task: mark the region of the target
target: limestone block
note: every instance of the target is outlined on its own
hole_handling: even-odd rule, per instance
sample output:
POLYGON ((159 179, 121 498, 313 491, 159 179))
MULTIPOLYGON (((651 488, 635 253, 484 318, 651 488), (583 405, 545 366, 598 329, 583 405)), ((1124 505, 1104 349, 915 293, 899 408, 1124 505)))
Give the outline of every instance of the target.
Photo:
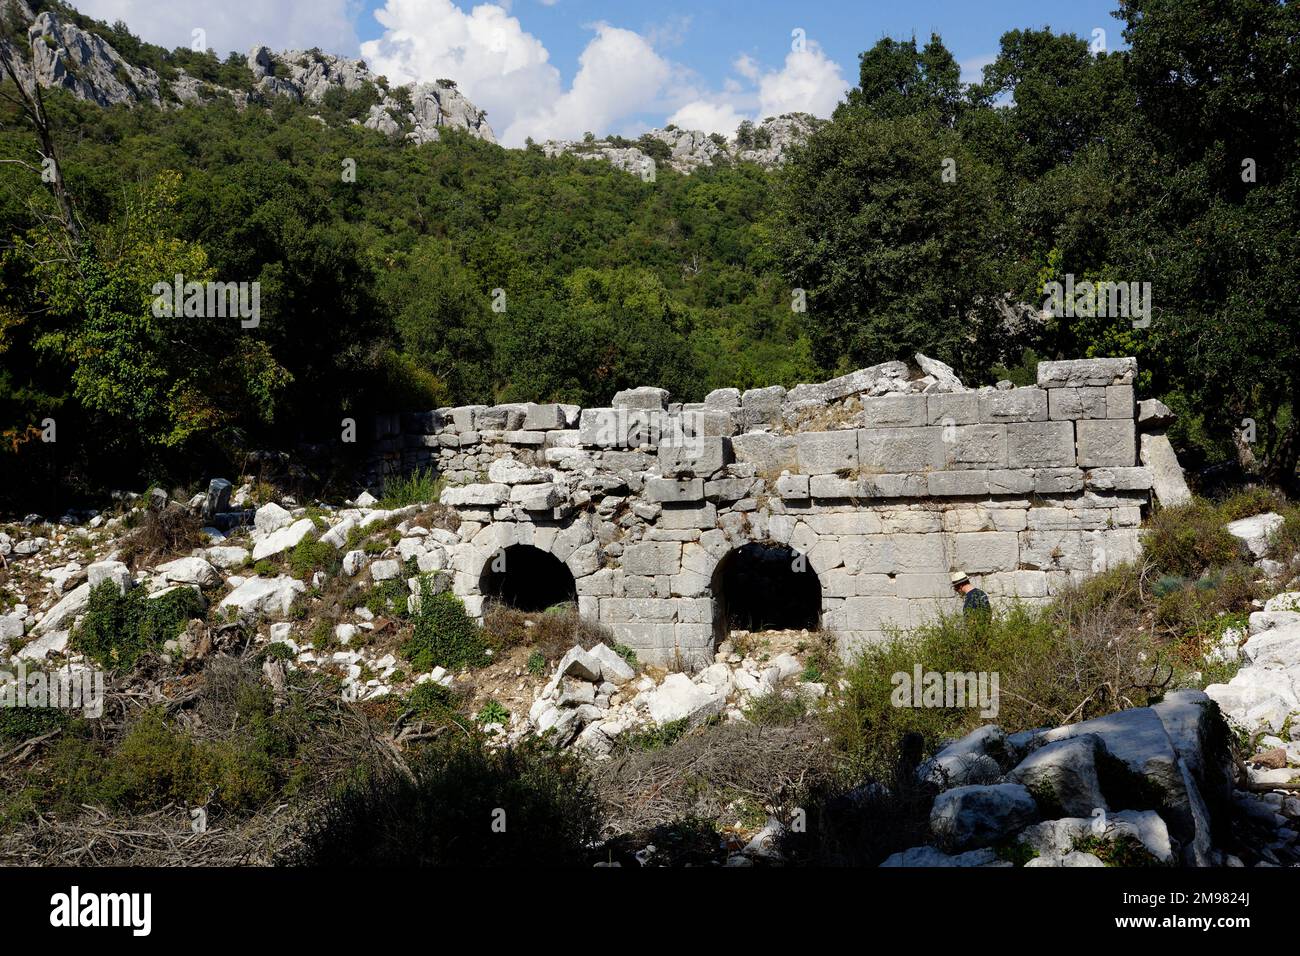
POLYGON ((1127 467, 1135 465, 1136 455, 1136 430, 1134 421, 1130 419, 1113 419, 1098 421, 1081 421, 1077 423, 1078 463, 1081 467, 1118 466, 1127 467))
POLYGON ((1065 387, 1129 385, 1135 380, 1137 372, 1137 360, 1132 357, 1100 358, 1039 362, 1037 370, 1037 383, 1040 388, 1048 389, 1065 387))
POLYGON ((862 537, 841 543, 845 567, 856 573, 874 573, 895 574, 904 572, 944 571, 948 569, 942 534, 888 534, 862 537))
POLYGON ((710 478, 731 460, 731 441, 722 437, 704 437, 682 439, 680 444, 659 444, 659 464, 661 473, 666 477, 687 477, 710 478))
POLYGON ((1031 422, 1047 420, 1049 411, 1047 393, 1039 388, 1029 386, 1001 391, 980 392, 980 421, 986 423, 1009 422, 1031 422))
POLYGON ((611 404, 616 408, 662 409, 667 408, 669 394, 666 389, 645 386, 616 392, 611 404))
POLYGON ((646 481, 644 491, 646 498, 653 502, 694 502, 704 500, 704 481, 699 478, 682 479, 652 478, 646 481))
POLYGON ((1049 390, 1049 417, 1053 420, 1099 419, 1108 417, 1107 390, 1101 387, 1067 387, 1049 390))
POLYGON ((622 556, 622 567, 626 573, 637 575, 670 575, 680 573, 682 545, 676 542, 645 542, 627 545, 622 556))
POLYGON ((752 464, 759 475, 778 474, 783 470, 794 471, 798 469, 795 435, 776 435, 764 432, 751 432, 735 436, 730 440, 735 462, 752 464))
POLYGON ((809 477, 805 475, 795 475, 785 474, 777 478, 776 485, 777 494, 784 500, 806 500, 809 496, 809 477))
POLYGON ((545 431, 565 428, 565 414, 559 405, 554 403, 543 404, 533 403, 526 403, 523 426, 523 430, 534 431, 545 431))
POLYGON ((718 478, 704 484, 704 495, 709 501, 738 502, 747 497, 754 489, 756 480, 748 478, 736 478, 718 478))
POLYGON ((1098 490, 1149 491, 1153 484, 1153 476, 1151 470, 1143 466, 1117 467, 1095 468, 1085 472, 1085 487, 1098 490))
POLYGON ((1075 465, 1075 424, 1069 421, 1016 422, 1007 426, 1007 465, 1011 468, 1041 468, 1067 467, 1075 465))
POLYGON ((1007 426, 1002 424, 977 424, 960 426, 944 426, 941 432, 944 456, 943 467, 950 469, 1001 469, 1007 467, 1007 426))
POLYGON ((928 424, 927 398, 923 393, 862 398, 862 424, 867 427, 892 426, 919 426, 928 424))
POLYGON ((896 597, 853 597, 845 600, 844 615, 847 628, 854 631, 883 631, 888 627, 908 627, 910 616, 909 601, 896 597))
POLYGON ((798 466, 801 473, 811 475, 824 475, 844 471, 852 471, 859 467, 857 433, 852 430, 801 433, 795 436, 798 466))
POLYGON ((927 406, 927 425, 957 425, 974 424, 980 422, 980 394, 974 391, 961 393, 932 393, 926 396, 927 406))
POLYGON ((717 512, 714 504, 706 502, 702 505, 665 505, 658 522, 659 529, 674 530, 698 529, 703 530, 714 528, 717 524, 717 512))
POLYGON ((1077 468, 1049 468, 1034 470, 1034 492, 1038 494, 1052 494, 1076 492, 1083 488, 1084 480, 1084 472, 1077 468))
POLYGON ((1176 456, 1168 439, 1163 433, 1144 433, 1141 437, 1141 463, 1151 470, 1152 478, 1152 487, 1157 500, 1164 507, 1174 507, 1191 502, 1191 494, 1176 456))
POLYGON ((994 495, 1025 494, 1034 490, 1035 479, 1033 469, 992 469, 988 471, 989 493, 994 495))
POLYGON ((944 428, 935 426, 896 428, 866 428, 858 431, 858 455, 862 471, 868 473, 922 472, 943 467, 944 447, 941 437, 944 428))
POLYGON ((858 485, 860 497, 867 498, 894 498, 925 497, 928 493, 927 474, 898 473, 900 474, 882 474, 864 475, 859 478, 858 485))
POLYGON ((1135 414, 1135 401, 1134 388, 1131 384, 1106 386, 1107 417, 1113 419, 1133 419, 1135 414))
POLYGON ((959 471, 938 471, 930 473, 927 477, 928 493, 933 496, 983 496, 988 494, 989 488, 988 472, 981 470, 961 470, 959 471))
POLYGON ((953 546, 953 567, 968 573, 984 573, 1015 570, 1019 563, 1019 542, 1016 532, 976 532, 955 534, 952 538, 953 546))

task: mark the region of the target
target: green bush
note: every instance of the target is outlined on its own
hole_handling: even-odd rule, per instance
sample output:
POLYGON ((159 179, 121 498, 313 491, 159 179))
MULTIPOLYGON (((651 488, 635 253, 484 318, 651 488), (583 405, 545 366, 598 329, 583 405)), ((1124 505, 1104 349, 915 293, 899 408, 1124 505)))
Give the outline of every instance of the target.
POLYGON ((292 549, 288 557, 288 564, 291 575, 300 580, 308 580, 318 570, 331 574, 337 573, 341 567, 342 556, 338 549, 321 540, 314 534, 310 534, 292 549))
POLYGON ((1226 531, 1224 517, 1215 506, 1206 501, 1199 499, 1185 506, 1159 509, 1151 518, 1143 535, 1143 545, 1146 556, 1161 573, 1194 578, 1213 567, 1230 563, 1240 557, 1243 545, 1241 541, 1226 531))
POLYGON ((103 582, 92 590, 82 623, 73 634, 71 644, 104 667, 131 667, 142 654, 157 651, 166 641, 178 636, 192 617, 203 617, 202 599, 191 588, 180 587, 160 597, 148 599, 141 589, 130 589, 123 595, 113 582, 103 582))
POLYGON ((0 706, 0 742, 22 742, 42 735, 66 725, 70 719, 68 713, 55 707, 14 707, 0 706))
POLYGON ((418 469, 409 475, 389 480, 385 483, 384 494, 381 500, 381 508, 392 509, 417 504, 426 504, 437 503, 445 481, 434 473, 434 469, 418 469))
POLYGON ((489 748, 477 737, 468 740, 457 735, 438 740, 412 761, 412 779, 387 769, 376 769, 311 815, 300 843, 281 857, 280 863, 321 866, 577 866, 586 864, 590 846, 600 835, 601 813, 597 797, 579 758, 532 741, 512 748, 489 748))
POLYGON ((743 710, 744 715, 750 722, 760 726, 791 726, 808 716, 810 708, 807 696, 799 690, 780 687, 760 697, 752 697, 743 710))
POLYGON ((985 722, 978 708, 919 707, 895 704, 895 674, 913 675, 916 664, 925 672, 998 674, 999 687, 997 723, 1010 732, 1081 719, 1146 702, 1152 670, 1160 658, 1139 631, 1120 642, 1112 639, 1138 617, 1127 605, 1127 573, 1107 577, 1115 591, 1074 589, 1043 608, 1014 603, 998 607, 987 619, 969 619, 960 614, 946 616, 884 642, 866 646, 845 666, 839 686, 831 687, 835 704, 824 712, 834 746, 845 756, 852 779, 886 778, 893 772, 905 735, 916 733, 930 750, 946 739, 960 736, 985 722))
POLYGON ((481 628, 467 613, 461 601, 449 591, 434 595, 428 576, 421 579, 421 597, 419 609, 414 616, 414 632, 400 650, 417 670, 427 671, 439 665, 451 670, 485 665, 489 659, 481 628))

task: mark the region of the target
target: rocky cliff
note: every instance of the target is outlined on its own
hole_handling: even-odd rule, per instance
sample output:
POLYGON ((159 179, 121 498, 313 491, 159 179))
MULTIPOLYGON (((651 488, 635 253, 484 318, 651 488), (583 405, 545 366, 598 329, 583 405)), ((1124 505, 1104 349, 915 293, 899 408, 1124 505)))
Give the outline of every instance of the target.
POLYGON ((577 141, 549 140, 541 145, 547 156, 573 155, 586 159, 602 160, 633 174, 646 175, 651 168, 668 167, 684 175, 719 162, 752 162, 768 168, 782 164, 791 148, 804 142, 821 121, 807 113, 792 113, 768 118, 753 128, 746 127, 730 139, 698 130, 684 130, 673 126, 649 131, 634 143, 618 137, 577 141))
POLYGON ((364 61, 310 50, 273 51, 258 44, 246 56, 248 76, 244 85, 224 86, 198 78, 177 64, 165 78, 152 68, 131 63, 100 33, 50 9, 38 13, 24 0, 11 0, 9 7, 26 24, 26 47, 14 51, 21 70, 45 89, 63 88, 77 98, 104 106, 147 104, 168 109, 229 96, 241 109, 251 104, 267 105, 279 96, 309 104, 322 103, 334 89, 347 94, 369 92, 376 99, 362 125, 416 143, 436 141, 444 129, 460 129, 489 142, 496 142, 483 112, 463 96, 450 79, 390 88, 385 78, 372 74, 364 61))
MULTIPOLYGON (((20 71, 45 89, 62 88, 77 98, 104 106, 147 104, 166 109, 230 98, 241 110, 252 104, 265 106, 282 96, 304 104, 323 104, 333 91, 372 98, 350 122, 417 144, 436 141, 445 129, 459 129, 488 142, 497 142, 484 112, 468 100, 450 79, 390 87, 386 78, 372 73, 364 61, 314 50, 273 51, 263 45, 254 46, 245 56, 246 78, 224 71, 225 85, 195 75, 164 51, 151 47, 166 60, 155 69, 124 55, 110 41, 112 30, 69 9, 41 9, 26 0, 0 0, 0 6, 15 11, 20 23, 26 23, 25 42, 13 43, 20 71)), ((733 138, 670 126, 650 131, 634 141, 616 136, 578 141, 550 140, 541 145, 547 156, 571 155, 605 161, 632 174, 645 175, 651 168, 668 168, 684 174, 721 162, 751 162, 769 168, 783 163, 790 149, 806 140, 822 121, 804 112, 769 117, 758 124, 745 123, 733 138)))

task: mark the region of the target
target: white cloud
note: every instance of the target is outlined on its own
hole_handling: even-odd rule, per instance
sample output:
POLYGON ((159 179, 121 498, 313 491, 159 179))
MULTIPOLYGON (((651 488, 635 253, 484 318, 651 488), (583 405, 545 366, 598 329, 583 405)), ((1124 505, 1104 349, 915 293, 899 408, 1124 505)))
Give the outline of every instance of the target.
POLYGON ((580 55, 578 71, 570 88, 547 107, 521 116, 506 129, 502 138, 507 145, 522 143, 525 138, 578 138, 586 131, 603 134, 622 118, 652 107, 673 71, 671 65, 658 55, 644 38, 637 33, 598 23, 595 36, 580 55))
POLYGON ((996 62, 996 55, 991 54, 960 61, 960 83, 981 83, 983 79, 983 68, 996 62))
POLYGON ((544 45, 498 4, 480 4, 467 13, 451 0, 389 0, 374 14, 386 31, 379 39, 362 44, 361 51, 371 69, 395 82, 430 81, 442 77, 453 78, 472 103, 488 112, 488 119, 502 144, 519 147, 529 135, 536 139, 580 137, 587 130, 602 134, 627 117, 654 106, 674 68, 655 52, 648 40, 634 32, 602 23, 594 24, 595 35, 580 56, 578 72, 566 91, 544 45))
POLYGON ((670 116, 668 121, 680 127, 732 135, 741 120, 750 119, 755 121, 789 112, 807 112, 820 117, 829 116, 848 88, 839 65, 827 57, 819 45, 810 39, 802 50, 793 50, 787 55, 781 70, 765 70, 750 56, 742 54, 733 62, 733 69, 745 82, 729 77, 721 92, 696 93, 670 116))
POLYGON ((111 23, 121 19, 142 39, 170 49, 179 46, 190 47, 194 29, 203 29, 207 46, 223 57, 231 51, 246 53, 253 45, 261 43, 277 50, 318 47, 331 53, 354 53, 358 47, 353 18, 353 0, 314 0, 309 4, 294 0, 225 0, 217 4, 208 0, 74 0, 74 5, 85 15, 111 23))
POLYGON ((746 117, 731 104, 722 102, 710 102, 703 100, 696 100, 678 109, 668 118, 667 123, 686 129, 720 133, 729 137, 733 135, 739 125, 746 117))
POLYGON ((375 17, 385 29, 381 38, 363 43, 360 50, 372 71, 387 76, 393 83, 428 82, 450 77, 474 104, 488 113, 488 121, 501 140, 518 117, 544 110, 562 96, 559 71, 550 63, 547 48, 498 4, 480 4, 467 13, 449 0, 388 0, 385 6, 375 11, 375 17))
POLYGON ((798 51, 793 50, 787 55, 783 70, 765 73, 759 81, 759 119, 788 112, 807 112, 822 117, 829 116, 848 88, 839 65, 826 56, 818 44, 809 40, 805 49, 798 51))

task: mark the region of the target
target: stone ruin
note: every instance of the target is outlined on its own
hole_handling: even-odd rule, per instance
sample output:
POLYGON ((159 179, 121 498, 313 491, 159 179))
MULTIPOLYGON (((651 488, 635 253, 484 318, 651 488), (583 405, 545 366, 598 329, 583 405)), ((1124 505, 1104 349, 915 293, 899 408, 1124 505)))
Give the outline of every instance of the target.
POLYGON ((1136 359, 1112 358, 1041 362, 1035 386, 966 389, 947 366, 918 354, 919 371, 892 361, 819 384, 711 392, 702 403, 675 403, 664 389, 644 387, 619 392, 606 409, 537 403, 442 408, 423 413, 380 416, 369 478, 373 488, 395 474, 431 467, 447 481, 440 502, 455 509, 462 523, 441 578, 477 617, 492 598, 534 611, 568 599, 647 662, 686 670, 707 666, 732 627, 806 627, 833 632, 842 652, 961 607, 949 584, 951 571, 962 570, 993 599, 1044 603, 1073 580, 1138 557, 1140 523, 1153 497, 1172 504, 1188 493, 1163 428, 1170 416, 1158 401, 1135 402, 1136 359))

